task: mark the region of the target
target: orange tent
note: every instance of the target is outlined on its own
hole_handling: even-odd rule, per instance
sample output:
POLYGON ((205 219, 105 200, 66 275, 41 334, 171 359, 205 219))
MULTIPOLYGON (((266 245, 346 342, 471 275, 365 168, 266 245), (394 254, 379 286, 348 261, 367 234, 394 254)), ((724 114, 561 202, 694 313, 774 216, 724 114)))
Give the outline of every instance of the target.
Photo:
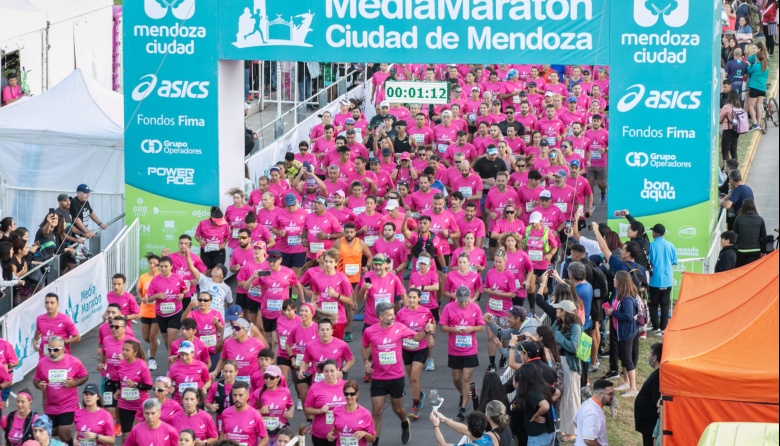
POLYGON ((695 445, 708 425, 713 422, 764 422, 777 423, 779 418, 780 345, 778 334, 780 330, 778 298, 780 289, 778 251, 744 267, 717 274, 683 273, 678 303, 665 333, 660 378, 660 389, 665 398, 662 423, 664 445, 679 446, 695 445))

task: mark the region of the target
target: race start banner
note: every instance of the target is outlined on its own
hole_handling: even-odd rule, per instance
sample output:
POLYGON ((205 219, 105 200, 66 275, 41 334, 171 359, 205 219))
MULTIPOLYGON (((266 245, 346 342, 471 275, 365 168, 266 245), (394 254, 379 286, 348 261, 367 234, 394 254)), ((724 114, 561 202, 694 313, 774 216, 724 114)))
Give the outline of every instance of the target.
POLYGON ((620 63, 610 71, 610 113, 608 218, 612 227, 625 237, 629 222, 613 213, 626 209, 649 228, 659 222, 667 228, 665 239, 675 244, 679 259, 706 257, 710 242, 710 229, 714 227, 717 209, 714 184, 717 167, 716 149, 718 132, 720 59, 718 51, 720 34, 720 2, 691 2, 687 0, 631 0, 611 3, 610 44, 610 60, 620 63))

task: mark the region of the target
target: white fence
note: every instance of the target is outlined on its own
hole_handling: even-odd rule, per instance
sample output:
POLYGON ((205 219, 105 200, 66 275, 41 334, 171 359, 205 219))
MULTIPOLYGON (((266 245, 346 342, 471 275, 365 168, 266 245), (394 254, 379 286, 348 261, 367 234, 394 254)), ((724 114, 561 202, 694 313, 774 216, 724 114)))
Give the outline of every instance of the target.
POLYGON ((39 355, 33 348, 32 342, 34 338, 37 317, 44 312, 44 299, 46 294, 54 293, 59 296, 60 310, 73 319, 82 335, 99 325, 107 306, 106 296, 110 286, 110 278, 113 274, 121 272, 127 275, 127 286, 129 290, 138 281, 138 248, 139 227, 137 218, 130 226, 125 227, 105 251, 100 253, 50 284, 2 317, 0 321, 2 328, 2 336, 12 344, 20 362, 14 372, 14 383, 21 381, 27 373, 35 369, 38 363, 39 355))

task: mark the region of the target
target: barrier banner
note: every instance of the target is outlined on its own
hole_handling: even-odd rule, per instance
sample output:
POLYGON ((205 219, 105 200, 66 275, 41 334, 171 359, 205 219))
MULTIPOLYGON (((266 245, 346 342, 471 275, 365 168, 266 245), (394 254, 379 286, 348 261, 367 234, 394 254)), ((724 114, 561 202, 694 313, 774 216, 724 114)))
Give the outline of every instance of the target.
POLYGON ((209 215, 207 207, 220 204, 219 165, 219 146, 217 62, 215 48, 219 33, 216 28, 216 2, 199 2, 189 1, 169 2, 149 0, 126 3, 123 12, 125 25, 123 29, 125 101, 125 201, 127 221, 140 218, 141 254, 151 251, 159 253, 164 247, 174 247, 181 233, 193 234, 198 222, 209 215))
POLYGON ((219 22, 226 35, 219 43, 219 57, 226 59, 246 59, 320 61, 324 56, 331 60, 372 60, 395 61, 403 52, 404 62, 435 63, 515 63, 519 54, 535 63, 571 64, 583 62, 583 53, 593 54, 586 63, 607 65, 608 61, 609 8, 613 2, 602 0, 494 1, 476 0, 312 0, 304 1, 260 0, 226 0, 219 2, 219 22))
POLYGON ((106 297, 108 291, 104 255, 100 253, 91 259, 47 286, 7 314, 6 318, 8 341, 14 345, 15 352, 20 362, 14 370, 14 383, 21 381, 27 373, 37 367, 39 355, 33 348, 36 326, 36 317, 45 313, 44 300, 47 293, 56 293, 59 297, 59 311, 66 314, 72 318, 82 336, 101 323, 101 318, 108 305, 106 297))
POLYGON ((612 3, 611 40, 611 60, 620 62, 620 68, 611 70, 610 89, 610 122, 608 216, 611 226, 625 237, 628 221, 614 215, 614 211, 626 209, 648 228, 659 222, 666 226, 666 238, 676 246, 679 259, 705 257, 710 243, 710 231, 715 222, 715 181, 719 102, 720 2, 694 3, 688 0, 631 0, 612 3))

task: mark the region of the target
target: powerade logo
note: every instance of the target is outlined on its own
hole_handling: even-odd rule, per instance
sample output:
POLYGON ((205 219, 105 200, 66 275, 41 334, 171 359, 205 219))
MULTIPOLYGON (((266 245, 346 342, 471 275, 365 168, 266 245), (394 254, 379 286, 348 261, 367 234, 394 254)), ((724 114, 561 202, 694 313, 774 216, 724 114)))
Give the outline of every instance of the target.
POLYGON ((155 139, 146 139, 141 142, 140 148, 142 152, 148 154, 157 154, 161 152, 171 155, 202 155, 202 149, 194 149, 189 147, 187 142, 171 141, 168 140, 162 141, 155 139))
POLYGON ((656 25, 661 18, 665 24, 670 27, 677 28, 682 26, 688 21, 689 15, 689 0, 634 0, 634 20, 636 24, 642 27, 650 27, 656 25))
POLYGON ((656 202, 661 201, 676 200, 676 195, 675 188, 668 182, 651 181, 644 177, 643 182, 643 189, 640 193, 640 198, 647 200, 652 200, 656 202))
POLYGON ((194 185, 194 169, 190 168, 155 167, 147 167, 147 175, 165 178, 166 184, 177 185, 182 185, 189 186, 194 185))
POLYGON ((699 108, 701 104, 700 99, 702 91, 654 90, 647 91, 645 86, 641 84, 634 84, 626 89, 626 93, 619 101, 617 105, 618 112, 627 112, 632 110, 638 105, 643 102, 646 108, 659 110, 670 109, 686 109, 691 110, 699 108))
POLYGON ((158 79, 153 73, 140 77, 140 82, 131 93, 132 100, 141 101, 156 92, 157 96, 164 98, 182 98, 199 99, 208 97, 209 92, 208 89, 210 81, 166 80, 159 80, 160 85, 157 89, 158 79))

